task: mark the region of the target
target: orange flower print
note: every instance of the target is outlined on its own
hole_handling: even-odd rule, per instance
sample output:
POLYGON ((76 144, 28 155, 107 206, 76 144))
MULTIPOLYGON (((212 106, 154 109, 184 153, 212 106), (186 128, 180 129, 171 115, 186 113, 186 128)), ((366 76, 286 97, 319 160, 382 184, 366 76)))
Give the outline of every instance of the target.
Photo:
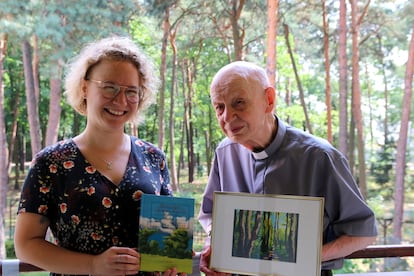
POLYGON ((63 203, 58 206, 60 206, 60 210, 62 214, 66 213, 67 209, 67 204, 65 203, 63 203))
POLYGON ((48 208, 47 205, 40 205, 38 209, 38 213, 41 214, 45 214, 48 208))
POLYGON ((143 166, 144 171, 148 172, 146 173, 151 173, 151 171, 149 167, 147 166, 143 166))
POLYGON ((93 232, 92 234, 91 232, 91 236, 93 240, 101 240, 102 236, 103 235, 99 235, 98 233, 93 232))
POLYGON ((70 169, 74 167, 74 162, 72 161, 66 161, 63 163, 63 167, 66 169, 70 169))
POLYGON ((105 196, 102 200, 102 205, 106 208, 110 208, 112 206, 112 202, 110 198, 106 197, 105 196))
POLYGON ((74 215, 72 215, 71 218, 73 222, 77 225, 80 223, 80 220, 78 216, 74 215))
POLYGON ((47 194, 50 190, 50 188, 48 187, 43 186, 39 188, 39 191, 44 194, 47 194))
POLYGON ((162 160, 160 164, 160 170, 164 170, 165 166, 165 160, 162 160))
POLYGON ((55 164, 51 164, 49 167, 49 168, 50 173, 56 173, 57 171, 57 166, 55 164))
POLYGON ((90 196, 95 193, 95 187, 91 186, 93 187, 89 187, 87 191, 87 194, 90 196))
POLYGON ((96 169, 92 166, 87 166, 85 169, 87 173, 91 174, 95 173, 96 169))
POLYGON ((138 201, 141 197, 143 193, 141 190, 137 190, 139 191, 135 191, 132 196, 132 198, 136 201, 138 201))
POLYGON ((143 146, 145 144, 140 140, 136 140, 135 144, 139 146, 143 146))

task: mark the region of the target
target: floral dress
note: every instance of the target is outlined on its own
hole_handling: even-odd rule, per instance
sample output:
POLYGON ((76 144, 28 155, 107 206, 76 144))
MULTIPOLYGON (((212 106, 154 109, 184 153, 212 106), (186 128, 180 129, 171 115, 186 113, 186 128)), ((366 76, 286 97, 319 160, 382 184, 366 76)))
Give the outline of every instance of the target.
POLYGON ((114 184, 91 165, 82 154, 72 139, 62 141, 39 152, 33 160, 21 192, 21 197, 18 212, 29 212, 44 215, 50 220, 50 227, 57 245, 70 250, 92 254, 98 254, 113 246, 137 248, 138 236, 138 221, 140 210, 140 197, 144 193, 172 196, 169 181, 169 174, 164 153, 151 144, 131 136, 131 151, 125 173, 119 185, 114 184))

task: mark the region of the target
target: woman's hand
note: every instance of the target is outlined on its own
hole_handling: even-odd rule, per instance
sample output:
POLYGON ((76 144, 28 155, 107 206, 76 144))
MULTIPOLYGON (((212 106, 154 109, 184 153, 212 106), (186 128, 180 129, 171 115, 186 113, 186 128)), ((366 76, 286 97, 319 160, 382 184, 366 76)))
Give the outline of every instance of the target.
POLYGON ((92 263, 92 275, 132 275, 137 274, 140 268, 140 255, 135 249, 123 247, 111 247, 104 252, 98 255, 94 256, 92 263))

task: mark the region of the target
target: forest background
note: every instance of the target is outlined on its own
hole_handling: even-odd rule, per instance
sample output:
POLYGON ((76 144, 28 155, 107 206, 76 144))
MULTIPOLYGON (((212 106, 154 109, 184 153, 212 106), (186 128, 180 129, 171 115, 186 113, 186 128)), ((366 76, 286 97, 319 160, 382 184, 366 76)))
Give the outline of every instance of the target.
POLYGON ((248 60, 265 67, 277 93, 276 114, 290 124, 326 139, 346 155, 363 194, 376 213, 381 233, 377 244, 414 242, 414 171, 412 95, 414 52, 414 2, 407 0, 360 1, 354 0, 272 0, 221 0, 217 1, 189 0, 148 1, 140 0, 32 0, 28 1, 0 0, 0 260, 6 257, 6 243, 12 231, 14 218, 11 214, 27 168, 27 164, 40 149, 59 140, 77 135, 85 124, 85 119, 74 112, 64 100, 62 83, 66 64, 85 43, 113 34, 129 35, 158 65, 161 82, 157 102, 147 113, 145 121, 139 125, 128 125, 125 131, 157 145, 167 153, 172 184, 176 195, 195 197, 199 204, 216 146, 223 137, 215 118, 209 99, 209 82, 219 68, 234 60, 248 60))

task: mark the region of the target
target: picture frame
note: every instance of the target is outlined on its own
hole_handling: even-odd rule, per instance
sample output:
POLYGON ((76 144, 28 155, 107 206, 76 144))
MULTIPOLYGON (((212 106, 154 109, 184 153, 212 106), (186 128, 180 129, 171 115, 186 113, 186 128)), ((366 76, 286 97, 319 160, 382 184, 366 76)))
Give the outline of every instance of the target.
POLYGON ((211 234, 211 243, 212 253, 210 261, 210 268, 217 271, 237 274, 286 276, 297 275, 311 275, 320 276, 323 223, 324 198, 320 197, 280 195, 269 195, 229 192, 215 192, 214 197, 212 229, 211 234))

